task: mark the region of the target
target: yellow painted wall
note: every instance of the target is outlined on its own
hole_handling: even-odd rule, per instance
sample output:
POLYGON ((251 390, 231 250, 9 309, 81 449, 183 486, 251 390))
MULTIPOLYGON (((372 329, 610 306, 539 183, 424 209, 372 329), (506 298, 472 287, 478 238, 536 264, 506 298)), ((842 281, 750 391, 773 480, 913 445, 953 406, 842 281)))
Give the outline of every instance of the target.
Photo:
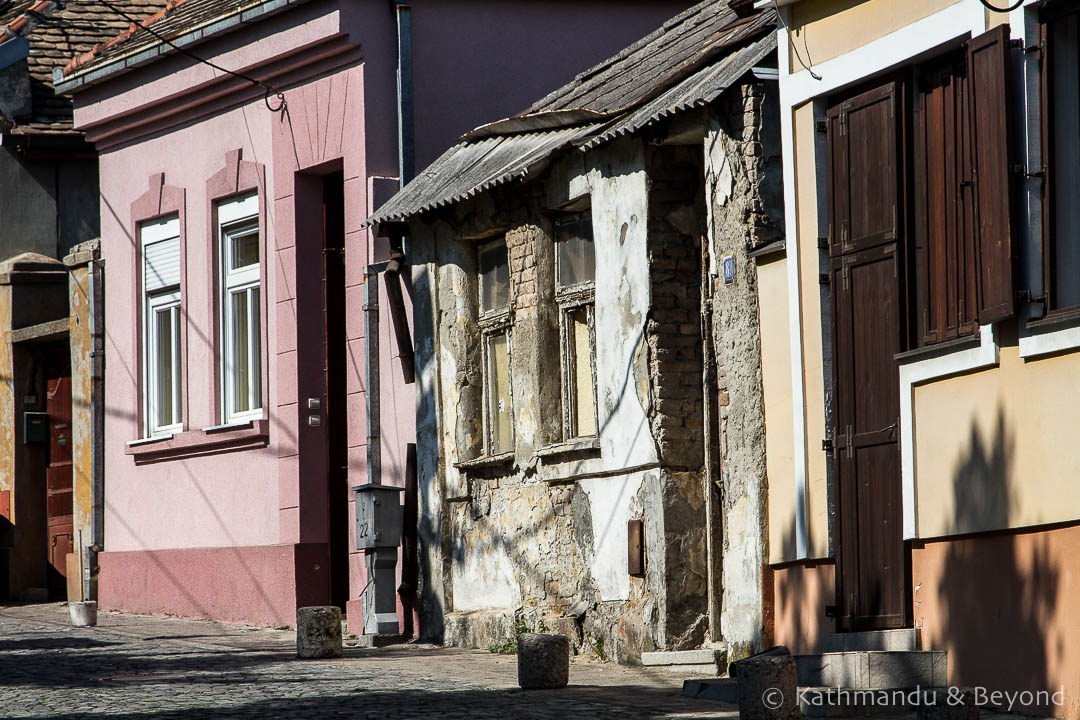
POLYGON ((922 385, 913 391, 916 452, 916 478, 919 537, 931 538, 944 535, 1075 520, 1080 514, 1080 444, 1076 430, 1080 424, 1080 352, 1025 361, 1018 356, 1018 347, 1007 342, 1000 350, 1000 367, 922 385))
POLYGON ((790 328, 788 317, 787 259, 781 259, 758 264, 758 277, 762 372, 766 434, 766 458, 768 483, 769 539, 769 563, 776 563, 792 559, 795 527, 795 512, 793 466, 793 443, 791 381, 790 328))
POLYGON ((792 46, 788 49, 792 71, 801 69, 795 50, 800 54, 804 62, 815 65, 855 49, 961 1, 957 0, 806 0, 792 6, 790 23, 792 46))
POLYGON ((13 350, 11 342, 11 302, 12 290, 10 285, 0 285, 0 492, 8 492, 8 502, 14 507, 13 493, 15 470, 15 410, 14 365, 13 350))
MULTIPOLYGON (((92 326, 90 314, 90 267, 84 264, 70 269, 69 280, 69 336, 71 359, 72 403, 73 522, 76 551, 82 558, 81 547, 92 545, 93 482, 93 411, 91 359, 92 341, 92 326)), ((83 585, 75 583, 78 588, 78 597, 68 597, 69 601, 87 599, 82 597, 83 585)))
POLYGON ((828 556, 827 454, 821 450, 826 433, 825 420, 825 390, 819 274, 823 271, 819 263, 815 135, 813 105, 808 103, 794 109, 793 124, 796 172, 800 289, 801 296, 806 444, 806 454, 809 524, 809 538, 808 557, 821 558, 828 556))

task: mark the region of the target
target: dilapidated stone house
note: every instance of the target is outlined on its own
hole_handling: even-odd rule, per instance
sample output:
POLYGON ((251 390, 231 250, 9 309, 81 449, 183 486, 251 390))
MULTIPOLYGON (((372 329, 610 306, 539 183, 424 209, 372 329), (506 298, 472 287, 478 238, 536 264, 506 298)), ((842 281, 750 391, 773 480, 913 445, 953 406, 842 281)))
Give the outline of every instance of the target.
POLYGON ((470 132, 368 219, 383 234, 403 238, 411 266, 418 390, 417 421, 423 616, 434 640, 484 647, 501 642, 521 626, 557 628, 587 652, 634 663, 649 651, 728 646, 739 655, 767 643, 764 423, 761 392, 755 258, 783 246, 773 11, 737 13, 724 2, 704 2, 668 21, 663 27, 534 104, 528 111, 470 132))

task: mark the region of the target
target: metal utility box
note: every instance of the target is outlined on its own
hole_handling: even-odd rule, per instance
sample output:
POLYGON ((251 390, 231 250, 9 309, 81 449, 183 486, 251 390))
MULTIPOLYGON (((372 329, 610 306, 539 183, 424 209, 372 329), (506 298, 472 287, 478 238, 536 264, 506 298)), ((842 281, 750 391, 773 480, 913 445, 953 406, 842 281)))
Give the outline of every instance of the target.
POLYGON ((369 484, 352 487, 355 493, 356 521, 356 543, 357 549, 365 550, 379 548, 397 547, 400 543, 403 520, 403 510, 400 499, 400 494, 404 488, 394 486, 369 484))
POLYGON ((44 412, 26 411, 24 415, 23 440, 24 444, 29 444, 46 443, 49 439, 49 426, 48 413, 44 412))

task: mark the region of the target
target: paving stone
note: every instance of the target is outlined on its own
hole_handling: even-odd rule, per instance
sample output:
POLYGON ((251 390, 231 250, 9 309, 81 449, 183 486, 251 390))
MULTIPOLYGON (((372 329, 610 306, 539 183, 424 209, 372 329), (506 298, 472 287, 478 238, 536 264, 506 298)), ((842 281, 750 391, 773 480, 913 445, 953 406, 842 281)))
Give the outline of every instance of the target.
POLYGON ((311 662, 296 660, 295 633, 174 618, 101 612, 97 628, 72 628, 65 605, 53 604, 0 607, 0 717, 66 720, 204 720, 208 718, 334 718, 484 720, 561 720, 573 716, 612 720, 628 718, 660 719, 737 718, 737 711, 730 706, 680 696, 681 680, 653 671, 576 658, 570 666, 570 684, 563 689, 523 691, 517 687, 517 657, 413 643, 380 648, 344 647, 344 657, 311 662))

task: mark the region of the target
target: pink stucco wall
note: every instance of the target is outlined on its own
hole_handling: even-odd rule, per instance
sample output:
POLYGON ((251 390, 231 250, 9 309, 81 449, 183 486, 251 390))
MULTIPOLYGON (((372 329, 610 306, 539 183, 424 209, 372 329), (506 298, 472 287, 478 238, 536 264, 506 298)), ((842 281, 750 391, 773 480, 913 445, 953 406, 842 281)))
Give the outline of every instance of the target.
MULTIPOLYGON (((181 57, 171 57, 76 94, 76 122, 99 148, 103 255, 106 263, 106 354, 105 542, 100 583, 103 606, 279 624, 300 604, 321 601, 303 592, 326 581, 315 559, 327 541, 325 429, 306 426, 305 398, 319 395, 322 387, 321 238, 314 236, 318 175, 341 169, 345 178, 349 461, 349 485, 366 481, 363 307, 363 268, 374 259, 369 233, 360 226, 373 209, 368 190, 371 178, 397 175, 394 18, 382 0, 341 3, 317 0, 199 46, 200 54, 223 66, 270 76, 287 90, 287 112, 271 113, 257 89, 181 57), (218 424, 212 396, 217 342, 213 333, 211 229, 207 183, 236 151, 265 174, 266 392, 263 402, 270 425, 268 446, 137 465, 126 451, 128 441, 140 438, 135 253, 131 204, 147 191, 149 175, 163 173, 166 186, 185 189, 186 272, 185 277, 187 431, 218 424), (205 578, 226 575, 232 584, 220 589, 205 578)), ((688 2, 455 2, 416 0, 413 6, 417 161, 420 170, 466 129, 518 111, 596 61, 611 54, 687 6, 688 2)), ((383 483, 404 485, 406 444, 415 440, 413 386, 402 383, 391 318, 384 312, 380 329, 383 483)), ((349 568, 354 600, 365 585, 362 554, 353 551, 349 568)))

